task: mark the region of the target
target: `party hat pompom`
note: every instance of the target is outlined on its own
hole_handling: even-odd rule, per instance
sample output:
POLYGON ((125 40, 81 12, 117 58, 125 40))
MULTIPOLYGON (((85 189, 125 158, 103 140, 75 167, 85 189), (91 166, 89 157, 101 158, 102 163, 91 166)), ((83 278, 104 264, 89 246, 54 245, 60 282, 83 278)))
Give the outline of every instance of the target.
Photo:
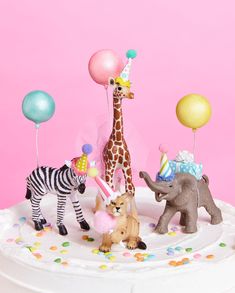
POLYGON ((94 177, 98 176, 99 173, 97 168, 93 167, 92 167, 88 169, 88 173, 87 173, 89 177, 96 178, 94 177))
POLYGON ((137 55, 137 54, 136 50, 131 49, 126 52, 126 56, 129 60, 129 58, 134 59, 137 55))
POLYGON ((84 144, 82 147, 82 152, 87 155, 89 155, 92 151, 92 145, 90 144, 84 144))
POLYGON ((168 147, 164 144, 160 144, 159 147, 159 151, 162 153, 167 153, 168 151, 168 147))

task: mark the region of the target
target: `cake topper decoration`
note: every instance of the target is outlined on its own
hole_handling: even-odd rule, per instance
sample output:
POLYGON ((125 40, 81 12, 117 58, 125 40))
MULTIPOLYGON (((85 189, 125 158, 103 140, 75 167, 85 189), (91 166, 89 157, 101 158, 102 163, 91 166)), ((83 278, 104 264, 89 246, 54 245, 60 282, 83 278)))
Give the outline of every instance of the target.
POLYGON ((38 91, 33 91, 27 94, 24 98, 22 104, 22 111, 25 117, 35 123, 36 133, 36 155, 37 167, 39 167, 39 156, 38 139, 38 135, 40 124, 47 121, 54 115, 55 109, 55 103, 53 98, 47 93, 46 92, 37 90, 38 91))
POLYGON ((171 181, 174 179, 175 175, 173 171, 170 166, 167 155, 167 148, 161 144, 159 147, 159 149, 162 154, 161 153, 160 166, 160 170, 157 175, 157 181, 171 181))
MULTIPOLYGON (((135 189, 134 185, 132 181, 132 174, 130 153, 124 136, 123 116, 122 109, 122 102, 124 98, 130 99, 134 99, 134 94, 130 90, 130 86, 129 77, 131 61, 136 55, 136 51, 130 49, 127 53, 128 61, 127 66, 118 78, 110 77, 110 84, 113 88, 113 124, 112 131, 108 140, 103 150, 103 159, 105 170, 104 179, 113 191, 117 188, 114 185, 114 177, 118 169, 122 171, 125 181, 125 189, 126 193, 131 193, 133 196, 135 193, 135 189)), ((101 202, 98 197, 97 197, 95 210, 99 210, 99 206, 101 202)), ((133 200, 133 206, 134 204, 134 198, 133 200)))
POLYGON ((31 173, 27 178, 27 189, 26 198, 30 199, 32 208, 32 219, 34 223, 35 229, 39 231, 43 229, 43 225, 47 223, 41 211, 40 204, 42 197, 48 193, 56 194, 58 199, 57 212, 57 226, 61 235, 65 235, 68 234, 67 230, 64 224, 64 218, 66 202, 68 197, 70 198, 76 214, 76 218, 82 229, 86 230, 90 229, 89 225, 84 218, 78 198, 78 193, 83 194, 86 188, 86 178, 89 171, 89 164, 87 156, 92 152, 92 145, 87 144, 82 147, 83 153, 81 157, 72 159, 72 162, 66 161, 65 165, 58 169, 50 167, 39 167, 31 172, 31 173))
POLYGON ((186 173, 179 173, 175 174, 175 178, 170 182, 164 181, 160 181, 154 182, 147 172, 142 172, 139 173, 140 178, 143 178, 150 189, 155 192, 155 198, 157 202, 164 200, 166 200, 166 205, 163 213, 160 218, 156 227, 156 232, 163 234, 168 233, 168 225, 171 219, 177 212, 181 212, 180 225, 185 226, 184 233, 194 233, 197 231, 198 209, 200 207, 204 207, 211 217, 211 224, 214 225, 222 222, 222 216, 221 211, 215 204, 208 186, 209 184, 209 178, 204 174, 201 180, 197 180, 193 175, 186 173))
POLYGON ((96 182, 99 188, 100 194, 102 198, 106 205, 109 204, 112 200, 116 199, 117 196, 121 194, 120 192, 116 192, 102 179, 98 176, 98 170, 94 167, 92 167, 89 169, 88 176, 93 177, 96 182))

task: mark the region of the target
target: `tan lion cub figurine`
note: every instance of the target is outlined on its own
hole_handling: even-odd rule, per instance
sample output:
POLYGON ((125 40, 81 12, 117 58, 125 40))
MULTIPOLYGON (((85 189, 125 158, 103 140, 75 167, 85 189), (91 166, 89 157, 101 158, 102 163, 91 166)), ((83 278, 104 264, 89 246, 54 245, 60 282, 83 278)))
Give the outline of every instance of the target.
POLYGON ((106 211, 112 216, 116 217, 116 225, 111 233, 107 233, 103 234, 103 238, 99 250, 103 252, 109 252, 113 243, 119 243, 122 241, 127 243, 126 245, 128 249, 137 249, 135 248, 144 249, 148 248, 144 242, 143 242, 139 236, 139 223, 137 213, 135 210, 128 213, 128 209, 129 203, 132 200, 133 196, 126 193, 125 194, 118 196, 114 199, 113 198, 107 206, 106 204, 106 211))

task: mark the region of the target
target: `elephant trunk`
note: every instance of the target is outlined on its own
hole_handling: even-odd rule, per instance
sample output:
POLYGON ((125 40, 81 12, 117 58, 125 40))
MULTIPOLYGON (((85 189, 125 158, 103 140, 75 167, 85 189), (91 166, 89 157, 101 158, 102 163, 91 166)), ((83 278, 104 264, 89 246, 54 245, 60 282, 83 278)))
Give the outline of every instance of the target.
POLYGON ((139 173, 139 177, 144 179, 149 188, 153 191, 157 190, 156 189, 156 182, 152 181, 152 179, 151 178, 147 172, 142 171, 139 173))

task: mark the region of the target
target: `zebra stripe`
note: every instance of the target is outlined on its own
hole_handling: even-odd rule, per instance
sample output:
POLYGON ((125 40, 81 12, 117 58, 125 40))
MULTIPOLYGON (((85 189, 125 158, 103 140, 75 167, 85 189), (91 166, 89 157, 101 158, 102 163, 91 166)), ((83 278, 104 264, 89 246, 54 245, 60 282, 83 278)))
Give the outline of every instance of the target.
POLYGON ((71 168, 65 168, 57 169, 50 167, 39 167, 30 174, 27 179, 27 187, 31 192, 31 198, 30 198, 32 209, 32 219, 37 222, 44 218, 41 211, 40 207, 40 203, 43 196, 44 195, 49 192, 52 193, 57 194, 57 225, 62 225, 63 223, 67 198, 68 195, 73 195, 70 197, 76 214, 76 218, 79 223, 85 220, 83 216, 82 210, 78 199, 74 192, 77 191, 79 184, 84 183, 85 185, 86 176, 76 176, 71 168))

